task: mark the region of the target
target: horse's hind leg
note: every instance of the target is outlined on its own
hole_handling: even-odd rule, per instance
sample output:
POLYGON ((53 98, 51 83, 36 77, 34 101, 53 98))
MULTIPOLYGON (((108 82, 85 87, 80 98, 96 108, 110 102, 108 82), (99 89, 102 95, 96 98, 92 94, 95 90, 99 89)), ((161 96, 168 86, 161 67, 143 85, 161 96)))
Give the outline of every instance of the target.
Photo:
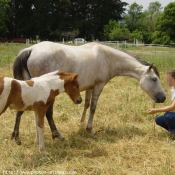
POLYGON ((57 138, 61 140, 64 140, 64 138, 58 131, 56 127, 55 123, 53 119, 53 104, 51 104, 47 110, 46 115, 46 117, 48 121, 52 134, 52 138, 54 139, 57 138))
POLYGON ((14 129, 11 136, 11 139, 14 139, 16 143, 16 144, 21 145, 21 141, 19 137, 19 128, 21 117, 21 116, 23 113, 23 111, 17 111, 16 115, 16 119, 14 129))
POLYGON ((84 122, 86 116, 86 112, 90 105, 90 101, 92 92, 92 90, 88 89, 90 90, 86 90, 85 95, 85 101, 83 113, 81 118, 81 122, 84 122))

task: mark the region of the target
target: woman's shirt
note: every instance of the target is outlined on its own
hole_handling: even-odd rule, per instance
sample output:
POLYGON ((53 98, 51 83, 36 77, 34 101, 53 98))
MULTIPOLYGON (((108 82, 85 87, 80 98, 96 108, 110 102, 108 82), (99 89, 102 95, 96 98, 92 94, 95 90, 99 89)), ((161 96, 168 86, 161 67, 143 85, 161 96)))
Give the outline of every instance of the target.
MULTIPOLYGON (((175 99, 175 88, 173 86, 171 89, 171 101, 173 102, 175 99)), ((175 110, 170 111, 173 112, 175 112, 175 110)))
POLYGON ((175 99, 175 90, 173 86, 171 89, 171 101, 173 102, 175 99))

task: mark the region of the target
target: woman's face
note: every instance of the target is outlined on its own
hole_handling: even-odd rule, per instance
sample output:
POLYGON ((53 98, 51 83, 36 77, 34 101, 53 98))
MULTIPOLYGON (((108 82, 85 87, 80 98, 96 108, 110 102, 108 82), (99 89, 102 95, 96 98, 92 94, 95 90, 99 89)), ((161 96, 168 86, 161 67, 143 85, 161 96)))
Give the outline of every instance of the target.
POLYGON ((167 76, 167 82, 169 86, 174 86, 175 88, 175 80, 169 73, 167 76))

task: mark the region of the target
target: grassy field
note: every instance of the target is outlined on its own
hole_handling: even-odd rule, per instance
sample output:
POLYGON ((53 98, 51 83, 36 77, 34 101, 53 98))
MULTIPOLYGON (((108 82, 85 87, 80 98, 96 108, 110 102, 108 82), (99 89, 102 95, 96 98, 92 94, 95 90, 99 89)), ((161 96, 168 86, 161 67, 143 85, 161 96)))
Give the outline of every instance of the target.
MULTIPOLYGON (((163 104, 154 104, 152 100, 140 89, 139 84, 136 80, 128 77, 117 77, 111 80, 105 87, 100 97, 94 119, 94 129, 98 132, 94 137, 85 132, 85 126, 79 125, 84 103, 75 106, 65 94, 61 94, 56 100, 54 107, 54 118, 59 131, 66 137, 65 141, 52 140, 50 130, 48 124, 45 119, 45 136, 46 148, 50 155, 46 157, 40 154, 38 147, 34 142, 35 136, 35 126, 32 112, 26 112, 22 117, 20 129, 20 137, 23 145, 17 145, 10 139, 14 124, 15 118, 15 111, 9 109, 1 116, 0 129, 0 153, 1 157, 0 162, 0 174, 67 174, 90 175, 171 175, 175 174, 175 145, 170 144, 174 138, 164 130, 154 124, 155 115, 147 115, 146 110, 154 106, 159 107, 170 103, 169 91, 165 79, 166 71, 174 67, 175 69, 175 51, 173 48, 143 47, 131 47, 126 49, 134 53, 142 58, 158 67, 161 77, 161 82, 167 94, 167 101, 163 104)), ((22 44, 10 44, 6 45, 0 44, 0 76, 12 76, 12 66, 13 62, 20 49, 27 46, 22 44)), ((82 95, 84 98, 84 91, 82 95)))

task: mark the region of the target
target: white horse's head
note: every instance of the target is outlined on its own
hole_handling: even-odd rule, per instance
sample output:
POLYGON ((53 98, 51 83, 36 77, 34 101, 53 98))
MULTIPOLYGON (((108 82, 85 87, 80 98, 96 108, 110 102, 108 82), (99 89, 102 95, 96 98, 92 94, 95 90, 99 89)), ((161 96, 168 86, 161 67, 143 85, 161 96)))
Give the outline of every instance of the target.
POLYGON ((161 103, 165 101, 166 97, 165 93, 160 83, 159 76, 158 72, 157 71, 153 65, 150 65, 145 71, 142 76, 140 80, 140 86, 153 100, 157 103, 161 103))

